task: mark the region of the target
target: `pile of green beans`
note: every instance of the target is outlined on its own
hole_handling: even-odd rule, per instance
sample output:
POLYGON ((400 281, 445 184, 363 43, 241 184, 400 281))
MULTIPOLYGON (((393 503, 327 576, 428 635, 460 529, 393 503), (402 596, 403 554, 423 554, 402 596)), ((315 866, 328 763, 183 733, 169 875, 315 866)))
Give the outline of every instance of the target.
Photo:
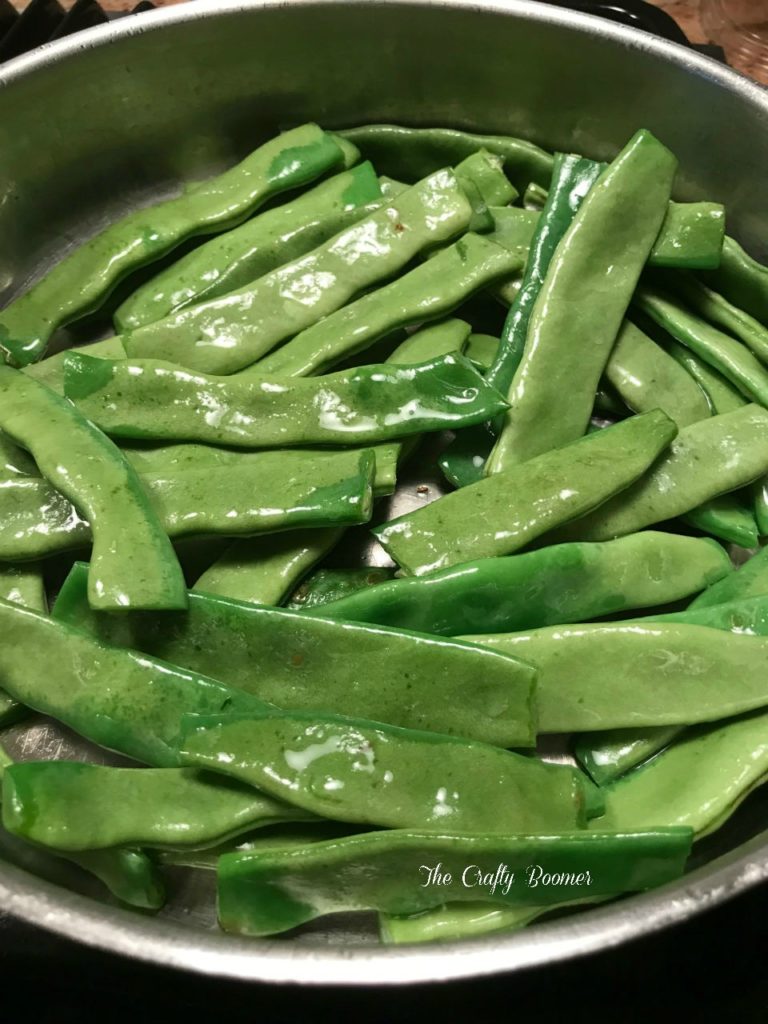
POLYGON ((118 901, 148 911, 164 904, 163 865, 216 871, 220 927, 241 935, 273 936, 334 912, 379 912, 382 942, 422 942, 519 929, 541 915, 649 889, 682 876, 694 841, 720 827, 768 776, 768 550, 758 550, 768 530, 768 271, 725 233, 725 210, 718 203, 672 201, 677 159, 656 136, 641 129, 607 165, 581 154, 548 152, 525 140, 449 129, 367 125, 335 134, 309 123, 266 141, 232 169, 108 226, 0 311, 0 739, 3 839, 37 858, 47 853, 95 876, 118 901), (31 759, 16 738, 41 714, 136 765, 31 759), (86 317, 104 336, 66 351, 56 332, 86 317), (556 760, 537 751, 540 736, 562 736, 556 760))

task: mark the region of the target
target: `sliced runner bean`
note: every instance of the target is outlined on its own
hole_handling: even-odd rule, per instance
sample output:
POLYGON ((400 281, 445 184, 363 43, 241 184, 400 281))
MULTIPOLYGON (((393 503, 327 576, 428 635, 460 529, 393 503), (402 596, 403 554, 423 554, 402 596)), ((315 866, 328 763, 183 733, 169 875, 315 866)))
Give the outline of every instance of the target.
POLYGON ((768 329, 756 319, 730 303, 728 300, 699 281, 692 275, 682 275, 675 278, 675 287, 682 293, 690 307, 702 317, 729 332, 744 343, 763 363, 768 362, 768 329))
POLYGON ((653 247, 648 261, 650 265, 680 268, 684 267, 703 270, 715 268, 720 264, 724 240, 725 222, 725 209, 721 204, 708 202, 688 203, 670 202, 658 237, 653 247))
POLYGON ((290 377, 321 373, 341 360, 366 348, 375 341, 400 328, 444 316, 482 287, 512 274, 521 264, 520 257, 485 237, 471 233, 437 253, 433 258, 390 283, 346 306, 304 331, 246 371, 244 379, 260 374, 290 377))
POLYGON ((667 826, 685 826, 693 829, 697 838, 706 835, 721 826, 751 791, 768 779, 768 713, 762 711, 688 732, 679 740, 644 766, 617 780, 605 789, 606 813, 599 823, 600 828, 628 829, 667 826))
POLYGON ((768 638, 731 633, 681 622, 643 622, 546 627, 525 633, 474 635, 464 638, 519 657, 537 667, 537 700, 540 732, 580 732, 646 726, 685 725, 733 716, 768 704, 768 682, 761 667, 768 655, 768 638))
POLYGON ((729 574, 733 568, 726 552, 712 541, 648 531, 602 544, 563 544, 503 558, 493 558, 457 565, 422 577, 401 579, 366 588, 322 607, 318 614, 341 619, 375 623, 448 636, 475 632, 502 633, 559 623, 573 623, 633 608, 650 607, 675 601, 729 574))
MULTIPOLYGON (((46 612, 48 607, 41 567, 37 564, 16 565, 0 563, 0 600, 10 602, 42 612, 46 612)), ((0 727, 8 726, 25 716, 27 708, 0 688, 0 727)))
POLYGON ((305 820, 313 816, 290 805, 258 793, 254 789, 208 773, 188 768, 134 769, 56 760, 26 762, 6 768, 3 778, 2 820, 8 832, 56 850, 79 851, 125 846, 178 847, 204 847, 277 822, 305 820))
POLYGON ((547 763, 481 743, 345 717, 293 712, 238 715, 187 715, 182 722, 183 737, 180 755, 184 763, 221 772, 312 812, 336 820, 398 828, 444 829, 448 820, 454 830, 498 832, 567 830, 579 827, 584 818, 584 797, 580 773, 572 767, 547 763))
POLYGON ((132 332, 124 342, 130 358, 161 357, 196 370, 228 374, 250 365, 285 339, 301 331, 343 306, 356 294, 399 271, 422 250, 449 240, 467 229, 473 210, 453 171, 443 169, 389 202, 386 206, 338 234, 304 256, 223 297, 191 307, 165 319, 132 332))
POLYGON ((23 372, 61 395, 64 395, 65 363, 70 352, 81 353, 92 357, 113 360, 121 360, 126 358, 121 337, 113 337, 105 340, 61 351, 38 362, 23 368, 23 372))
POLYGON ((332 549, 343 534, 342 527, 291 531, 280 535, 246 538, 234 542, 220 558, 197 580, 194 589, 205 593, 263 605, 280 605, 295 583, 305 575, 332 549))
POLYGON ((51 715, 91 741, 157 767, 173 767, 179 765, 176 742, 181 714, 193 711, 249 710, 267 706, 250 694, 142 654, 106 646, 88 634, 39 613, 0 600, 0 635, 13 636, 13 644, 0 644, 0 683, 13 697, 37 711, 51 715))
MULTIPOLYGON (((220 534, 228 536, 367 522, 371 514, 375 457, 369 448, 345 451, 321 451, 264 452, 254 457, 236 475, 228 465, 204 466, 198 469, 141 477, 166 532, 175 538, 191 534, 220 534)), ((74 547, 87 545, 90 537, 89 524, 78 516, 75 508, 46 482, 32 479, 8 482, 0 488, 0 559, 25 561, 74 547)))
POLYGON ((264 375, 247 379, 209 377, 155 360, 113 362, 70 354, 66 364, 65 392, 80 410, 111 435, 139 439, 182 440, 256 448, 310 444, 363 444, 484 421, 507 406, 500 394, 491 388, 464 357, 454 353, 419 364, 399 366, 384 364, 356 368, 316 379, 291 381, 264 375))
POLYGON ((577 737, 574 749, 576 757, 593 780, 600 786, 604 786, 642 764, 667 747, 684 731, 685 727, 675 725, 645 728, 631 728, 584 734, 577 737))
POLYGON ((557 539, 606 540, 640 530, 647 526, 684 514, 720 494, 742 487, 768 472, 768 411, 751 404, 727 414, 712 417, 684 428, 665 453, 641 479, 588 515, 558 531, 557 539))
POLYGON ((727 298, 735 305, 757 319, 761 324, 768 325, 768 268, 755 260, 732 238, 726 236, 718 269, 698 275, 704 282, 727 298))
POLYGON ((475 134, 446 128, 411 128, 394 125, 366 125, 345 130, 340 134, 360 149, 364 157, 371 160, 380 172, 413 181, 445 165, 454 165, 479 150, 484 149, 503 157, 505 173, 518 191, 522 192, 532 180, 547 188, 552 170, 552 156, 528 141, 508 136, 475 134))
POLYGON ((720 495, 704 503, 684 516, 684 520, 705 532, 722 540, 747 548, 756 547, 760 540, 754 512, 737 493, 720 495))
POLYGON ((212 239, 156 275, 124 301, 115 313, 115 327, 121 332, 126 332, 160 320, 190 305, 213 299, 240 288, 280 266, 302 256, 366 215, 369 205, 381 199, 381 190, 372 166, 367 162, 335 176, 287 203, 253 218, 236 228, 212 239))
POLYGON ((374 529, 379 542, 407 573, 416 575, 479 558, 511 554, 548 531, 599 506, 643 474, 677 433, 674 423, 659 410, 631 418, 521 465, 441 498, 426 506, 374 529))
POLYGON ((269 141, 236 166, 173 199, 128 215, 64 258, 53 270, 0 314, 0 350, 11 363, 22 366, 40 358, 55 328, 99 307, 121 279, 139 267, 156 260, 190 236, 212 233, 240 222, 272 195, 304 184, 347 162, 345 151, 334 138, 314 124, 306 124, 269 141))
MULTIPOLYGON (((296 610, 306 610, 337 603, 351 595, 364 591, 392 580, 395 570, 368 566, 358 569, 319 569, 304 581, 293 593, 285 607, 296 610)), ((332 609, 329 617, 342 618, 346 616, 335 614, 332 609)), ((356 616, 348 616, 354 620, 356 616)), ((363 621, 358 617, 356 621, 363 621)))
POLYGON ((629 408, 638 414, 659 407, 681 427, 708 417, 710 413, 707 397, 691 375, 657 344, 629 320, 624 320, 606 366, 605 375, 629 408))
POLYGON ((510 408, 505 415, 504 426, 486 465, 486 475, 494 474, 583 436, 590 420, 595 392, 640 275, 664 219, 676 166, 675 157, 649 133, 639 131, 592 187, 555 252, 531 313, 523 355, 509 391, 510 408), (562 403, 562 396, 567 391, 569 401, 562 403), (550 415, 558 407, 558 416, 550 415))
POLYGON ((741 407, 748 402, 737 389, 716 370, 692 351, 668 336, 664 344, 667 351, 691 376, 705 393, 709 401, 712 415, 720 415, 741 407))
POLYGON ((117 447, 72 406, 46 387, 7 366, 0 366, 0 428, 31 453, 43 475, 91 522, 93 545, 89 598, 94 607, 176 609, 186 606, 186 591, 182 572, 169 539, 138 477, 117 447))
POLYGON ((425 635, 305 616, 298 612, 243 603, 191 591, 189 611, 182 616, 104 616, 91 612, 84 595, 85 566, 75 565, 53 608, 55 617, 95 634, 101 641, 146 652, 202 674, 214 673, 222 682, 256 694, 261 699, 277 706, 330 713, 340 707, 350 714, 404 726, 466 736, 507 746, 529 746, 535 739, 535 723, 532 718, 533 670, 516 659, 490 656, 485 648, 425 635))
POLYGON ((225 854, 220 863, 218 876, 219 920, 225 931, 251 935, 267 935, 282 932, 329 913, 372 909, 394 914, 432 910, 446 900, 482 900, 507 907, 561 903, 566 896, 573 900, 647 889, 681 876, 690 851, 692 835, 688 828, 644 832, 596 833, 589 835, 508 836, 443 834, 438 836, 411 831, 376 832, 313 844, 310 848, 225 854), (437 885, 437 875, 446 881, 437 885))
POLYGON ((638 306, 678 341, 688 347, 730 381, 747 398, 768 407, 768 369, 739 341, 719 330, 689 311, 677 300, 659 290, 643 285, 635 295, 638 306))
POLYGON ((768 548, 764 548, 751 558, 733 574, 706 589, 691 602, 690 609, 699 609, 768 594, 768 548))

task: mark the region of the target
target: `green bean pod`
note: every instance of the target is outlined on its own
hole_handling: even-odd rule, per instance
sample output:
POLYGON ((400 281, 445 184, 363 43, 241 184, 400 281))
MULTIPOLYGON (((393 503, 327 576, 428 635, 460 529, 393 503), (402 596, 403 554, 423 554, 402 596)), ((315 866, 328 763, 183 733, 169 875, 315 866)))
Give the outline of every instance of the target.
POLYGON ((756 518, 752 508, 743 501, 738 493, 730 493, 713 498, 689 512, 683 517, 685 521, 710 535, 745 548, 757 547, 759 541, 759 536, 756 518))
POLYGON ((261 374, 288 377, 298 377, 322 373, 340 361, 364 349, 377 340, 398 329, 445 316, 482 287, 512 274, 521 264, 520 256, 479 235, 468 233, 452 245, 441 250, 431 259, 397 279, 345 306, 301 333, 242 373, 244 380, 261 374))
POLYGON ((605 540, 635 532, 653 524, 687 513, 713 498, 744 486, 768 472, 768 412, 759 406, 750 404, 726 414, 709 418, 684 428, 662 456, 641 479, 588 515, 571 523, 555 535, 558 540, 605 540))
POLYGON ((713 832, 727 820, 749 793, 768 779, 768 714, 764 711, 686 732, 684 736, 646 764, 605 788, 606 812, 599 828, 631 829, 666 826, 691 828, 697 838, 713 832))
POLYGON ((179 765, 176 742, 181 714, 191 711, 251 710, 267 706, 250 694, 142 654, 107 646, 88 634, 38 612, 0 600, 0 634, 13 637, 13 644, 0 644, 0 681, 9 694, 32 709, 55 717, 81 735, 101 745, 157 767, 174 767, 179 765))
POLYGON ((707 270, 718 267, 721 260, 725 234, 725 209, 721 204, 709 202, 685 203, 670 202, 660 231, 649 257, 649 265, 661 267, 683 268, 707 270))
MULTIPOLYGON (((372 510, 375 457, 371 449, 340 451, 275 451, 254 453, 235 475, 229 465, 208 465, 195 469, 140 477, 167 534, 176 538, 195 534, 248 535, 300 528, 367 523, 372 510)), ((89 544, 91 534, 88 522, 79 516, 73 505, 43 480, 10 481, 0 488, 0 560, 24 561, 89 544)))
POLYGON ((569 766, 549 764, 496 747, 434 733, 401 728, 356 718, 295 712, 238 715, 188 715, 182 720, 181 762, 221 772, 311 812, 334 820, 394 828, 443 829, 447 818, 457 831, 506 833, 518 831, 563 831, 579 827, 584 819, 584 795, 579 771, 569 766))
POLYGON ((589 423, 595 392, 638 281, 665 216, 676 165, 675 157, 649 133, 638 132, 593 186, 558 245, 530 315, 524 351, 509 391, 510 408, 505 415, 504 425, 484 470, 488 476, 583 436, 589 423), (558 407, 558 416, 550 415, 558 407))
POLYGON ((502 633, 560 623, 573 623, 634 608, 647 607, 669 603, 697 591, 730 573, 733 568, 726 552, 712 541, 647 531, 602 544, 566 544, 542 548, 527 553, 457 565, 422 577, 398 579, 360 590, 323 607, 319 614, 335 618, 374 623, 448 636, 475 632, 502 633))
POLYGON ((307 124, 272 139, 234 167, 171 200, 133 212, 112 225, 65 258, 27 292, 12 302, 0 315, 0 353, 14 365, 22 366, 39 359, 56 328, 98 308, 120 280, 139 267, 157 260, 187 238, 224 229, 244 219, 270 196, 306 183, 347 162, 346 148, 315 124, 307 124))
POLYGON ((116 446, 71 405, 46 387, 7 366, 0 366, 0 428, 30 452, 44 476, 89 519, 93 536, 92 573, 89 583, 89 601, 98 608, 126 608, 180 609, 186 606, 186 592, 183 575, 170 541, 138 477, 116 446))
POLYGON ((398 272, 425 248, 442 244, 467 230, 473 210, 453 171, 443 169, 388 202, 383 208, 352 225, 303 256, 222 297, 196 305, 130 333, 125 339, 126 351, 131 358, 160 357, 202 372, 227 375, 252 364, 282 341, 298 333, 345 305, 353 296, 398 272))
POLYGON ((768 548, 764 548, 747 561, 728 577, 710 586, 695 598, 690 605, 690 609, 698 609, 768 595, 768 548))
POLYGON ((768 362, 768 329, 756 319, 735 306, 723 296, 709 288, 692 275, 675 276, 675 286, 685 298, 689 306, 702 317, 728 332, 740 340, 764 363, 768 362))
POLYGON ((675 725, 641 728, 629 728, 582 734, 576 737, 573 753, 595 783, 602 787, 607 785, 638 766, 643 764, 668 746, 683 733, 685 727, 675 725))
POLYGON ((218 875, 219 922, 225 931, 249 935, 268 935, 282 932, 329 913, 368 910, 397 914, 429 911, 447 900, 487 900, 491 906, 522 907, 644 890, 680 877, 690 852, 691 832, 687 828, 647 831, 537 836, 438 834, 402 830, 371 833, 313 844, 310 848, 225 854, 220 863, 218 875))
POLYGON ((384 364, 360 367, 311 380, 291 380, 266 376, 247 379, 209 377, 155 360, 113 362, 70 353, 66 363, 65 392, 81 412, 112 436, 157 440, 184 440, 251 448, 265 448, 306 444, 363 444, 480 422, 501 411, 507 404, 461 354, 450 354, 419 364, 399 366, 384 364))
POLYGON ((6 768, 3 778, 2 822, 10 833, 55 850, 78 851, 123 847, 206 847, 248 831, 281 822, 308 820, 313 816, 286 803, 267 797, 249 787, 191 768, 116 768, 77 761, 29 761, 6 768))
POLYGON ((135 291, 117 310, 114 318, 116 331, 124 333, 164 318, 187 306, 217 298, 241 287, 282 265, 302 256, 366 215, 369 205, 381 199, 381 189, 371 164, 366 162, 333 177, 287 203, 259 215, 230 231, 211 239, 165 269, 135 291))
MULTIPOLYGON (((21 605, 45 613, 48 607, 42 571, 39 564, 33 563, 15 565, 0 563, 0 600, 21 605)), ((14 723, 25 716, 27 709, 3 690, 0 688, 0 728, 14 723)))
POLYGON ((470 737, 505 746, 530 746, 535 740, 534 671, 516 659, 492 655, 486 648, 404 630, 384 629, 304 615, 295 611, 257 606, 191 591, 189 611, 181 616, 104 616, 93 613, 84 597, 85 566, 77 563, 66 580, 54 608, 54 617, 97 636, 102 642, 139 650, 258 696, 262 700, 275 706, 328 713, 342 706, 347 713, 396 725, 470 737))
MULTIPOLYGON (((297 588, 293 592, 286 604, 287 608, 295 610, 309 610, 336 604, 350 596, 391 581, 394 575, 395 569, 369 567, 357 569, 318 569, 297 588)), ((336 615, 331 608, 330 617, 346 617, 336 615)), ((420 630, 425 633, 431 630, 420 630)), ((354 615, 348 617, 356 619, 354 615)), ((364 621, 359 618, 355 621, 364 621)))
POLYGON ((454 165, 479 150, 483 149, 502 157, 506 174, 519 193, 532 181, 547 188, 552 172, 552 155, 526 140, 505 136, 477 134, 445 128, 412 128, 395 125, 373 124, 344 130, 339 134, 359 148, 364 158, 370 159, 380 172, 408 180, 416 180, 446 165, 454 165))
POLYGON ((733 304, 753 317, 764 325, 768 325, 768 268, 755 260, 731 237, 725 236, 720 264, 716 270, 698 275, 710 287, 727 298, 733 304))
POLYGON ((639 307, 679 342, 685 345, 719 372, 750 400, 768 407, 768 370, 744 344, 714 327, 687 309, 677 300, 657 289, 645 285, 638 289, 635 299, 639 307))
POLYGON ((380 543, 407 574, 418 575, 479 558, 512 554, 541 535, 601 505, 642 475, 676 435, 675 424, 659 410, 629 419, 501 473, 447 495, 373 530, 380 543))
POLYGON ((760 667, 768 654, 768 638, 732 633, 679 621, 665 622, 645 619, 641 622, 601 623, 548 627, 521 633, 470 635, 464 638, 525 660, 537 668, 537 701, 540 732, 582 732, 648 726, 689 725, 728 717, 768 705, 768 686, 760 667))

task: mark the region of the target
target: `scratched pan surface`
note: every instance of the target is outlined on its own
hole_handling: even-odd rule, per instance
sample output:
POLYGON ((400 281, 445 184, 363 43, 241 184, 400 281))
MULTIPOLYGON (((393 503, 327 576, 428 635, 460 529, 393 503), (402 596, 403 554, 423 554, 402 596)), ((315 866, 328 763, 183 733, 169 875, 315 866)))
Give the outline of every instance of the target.
MULTIPOLYGON (((200 1, 87 32, 7 65, 0 74, 0 300, 5 301, 69 249, 124 212, 177 192, 183 181, 203 177, 236 160, 278 129, 312 119, 330 127, 377 121, 450 125, 526 136, 550 148, 573 149, 601 158, 610 157, 639 125, 653 129, 680 158, 679 197, 720 199, 728 206, 729 230, 763 259, 768 235, 768 197, 762 178, 768 162, 768 93, 738 75, 680 47, 588 16, 515 0, 304 0, 237 3, 200 1)), ((717 835, 697 845, 692 871, 681 882, 644 895, 535 925, 519 933, 433 947, 379 948, 373 916, 339 917, 273 941, 252 941, 225 936, 216 930, 212 873, 173 870, 168 906, 154 918, 105 903, 84 876, 39 852, 32 853, 0 833, 0 910, 95 946, 194 971, 244 978, 311 983, 398 983, 507 971, 604 948, 681 920, 768 877, 767 793, 757 791, 717 835)), ((115 761, 51 721, 36 717, 1 737, 19 759, 63 757, 115 761)), ((439 495, 442 483, 429 457, 409 469, 381 519, 407 511, 439 495)), ((388 564, 385 553, 359 530, 349 532, 335 564, 388 564)), ((58 347, 99 334, 105 323, 94 320, 55 340, 58 347)), ((545 756, 562 760, 567 746, 554 739, 545 756)))

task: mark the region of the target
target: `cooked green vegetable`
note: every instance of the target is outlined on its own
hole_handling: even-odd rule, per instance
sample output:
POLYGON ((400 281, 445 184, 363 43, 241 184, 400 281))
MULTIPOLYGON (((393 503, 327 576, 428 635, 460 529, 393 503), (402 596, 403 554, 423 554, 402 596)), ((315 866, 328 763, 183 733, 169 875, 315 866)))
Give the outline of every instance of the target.
POLYGON ((113 224, 65 258, 25 294, 13 301, 0 315, 0 352, 13 364, 23 366, 39 358, 56 328, 98 308, 121 279, 141 266, 157 260, 188 237, 218 231, 242 221, 271 196, 306 183, 358 156, 355 150, 349 150, 314 124, 307 124, 272 139, 234 167, 171 200, 135 212, 113 224))
MULTIPOLYGON (((348 597, 392 580, 395 569, 364 567, 359 569, 318 569, 310 576, 294 591, 285 607, 297 610, 307 610, 336 604, 348 597)), ((328 617, 355 619, 355 616, 337 615, 332 608, 328 617)), ((358 617, 357 621, 372 621, 362 619, 358 617)), ((431 632, 428 628, 421 632, 431 632)))
POLYGON ((353 369, 316 379, 291 381, 268 376, 245 379, 210 377, 155 360, 114 362, 70 354, 66 363, 65 391, 78 408, 113 436, 159 440, 183 440, 257 448, 311 444, 362 444, 479 422, 501 411, 506 405, 501 395, 491 388, 463 356, 453 353, 420 364, 399 366, 380 364, 353 369))
POLYGON ((258 606, 191 592, 188 612, 179 616, 102 616, 91 611, 85 598, 86 566, 76 564, 62 588, 54 609, 54 617, 96 635, 102 642, 140 650, 251 693, 274 706, 328 712, 342 708, 349 714, 404 726, 466 736, 506 746, 527 746, 535 741, 533 698, 534 671, 516 659, 495 656, 482 647, 425 635, 305 616, 295 611, 258 606))
POLYGON ((508 833, 516 831, 563 831, 578 827, 584 820, 584 797, 580 773, 570 766, 549 764, 486 744, 354 718, 303 712, 269 712, 240 715, 191 715, 183 717, 180 756, 183 763, 224 773, 305 809, 336 820, 398 828, 444 829, 447 819, 457 831, 508 833))
POLYGON ((510 554, 562 523, 575 519, 606 501, 644 473, 677 433, 674 423, 659 410, 634 417, 564 447, 546 453, 507 472, 500 473, 441 498, 430 504, 373 530, 379 541, 407 573, 417 575, 482 557, 510 554))
POLYGON ((0 366, 0 429, 31 453, 43 475, 90 520, 93 539, 89 600, 95 608, 128 608, 177 609, 186 607, 186 591, 182 572, 169 540, 141 482, 118 448, 67 402, 41 384, 9 367, 0 366))
POLYGON ((163 358, 203 372, 229 374, 250 365, 278 344, 343 306, 356 294, 400 270, 423 249, 446 242, 468 228, 473 209, 451 170, 440 171, 388 202, 386 206, 338 234, 305 255, 224 296, 194 306, 132 332, 124 342, 130 358, 163 358))
POLYGON ((329 913, 373 909, 395 914, 430 910, 446 900, 486 900, 491 904, 512 907, 613 894, 641 890, 675 879, 683 872, 692 842, 689 828, 544 836, 431 834, 411 831, 376 832, 313 844, 310 848, 224 854, 220 862, 218 878, 219 921, 224 930, 249 935, 266 935, 282 932, 329 913))

